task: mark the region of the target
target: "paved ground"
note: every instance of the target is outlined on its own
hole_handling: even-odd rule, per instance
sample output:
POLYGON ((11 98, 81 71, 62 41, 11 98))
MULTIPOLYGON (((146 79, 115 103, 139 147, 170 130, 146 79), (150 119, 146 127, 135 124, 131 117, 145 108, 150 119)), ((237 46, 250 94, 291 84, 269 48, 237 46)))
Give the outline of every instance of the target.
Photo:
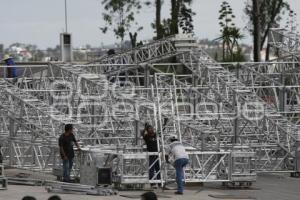
POLYGON ((300 200, 300 178, 292 178, 286 175, 277 175, 265 174, 259 176, 257 182, 254 186, 258 190, 247 190, 241 191, 227 190, 223 191, 227 194, 238 194, 249 195, 255 197, 260 200, 300 200))
MULTIPOLYGON (((154 191, 159 195, 165 198, 160 197, 159 199, 197 200, 219 200, 209 196, 210 194, 217 195, 224 195, 245 196, 252 197, 252 199, 267 200, 295 200, 300 199, 300 179, 295 178, 291 178, 287 176, 283 175, 260 175, 257 182, 251 190, 234 190, 224 189, 218 184, 206 184, 203 186, 192 187, 186 188, 185 194, 182 196, 174 196, 173 193, 175 191, 167 191, 163 192, 159 190, 154 191)), ((43 187, 20 186, 14 185, 9 185, 8 190, 4 191, 0 191, 0 200, 21 200, 24 195, 30 195, 35 196, 39 200, 47 200, 52 194, 47 193, 43 187)), ((143 193, 141 190, 136 192, 119 192, 119 195, 106 197, 85 196, 81 195, 60 195, 63 200, 83 200, 81 199, 90 200, 122 200, 139 199, 139 195, 143 193), (130 195, 135 198, 129 198, 121 197, 120 195, 130 195)), ((219 198, 220 200, 225 198, 219 198)))

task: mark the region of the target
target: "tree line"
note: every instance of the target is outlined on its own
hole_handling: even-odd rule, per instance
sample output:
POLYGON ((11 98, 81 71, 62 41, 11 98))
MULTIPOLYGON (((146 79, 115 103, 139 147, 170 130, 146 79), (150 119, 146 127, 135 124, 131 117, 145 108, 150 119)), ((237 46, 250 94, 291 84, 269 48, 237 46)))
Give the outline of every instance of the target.
POLYGON ((146 9, 151 7, 155 7, 155 20, 151 24, 152 28, 153 28, 156 35, 153 39, 160 39, 167 36, 172 35, 178 34, 180 27, 184 33, 193 33, 194 28, 193 23, 193 16, 196 14, 192 11, 191 6, 194 0, 170 0, 171 6, 170 17, 166 19, 162 19, 161 15, 162 7, 164 0, 157 0, 153 1, 145 0, 102 0, 102 4, 105 10, 105 11, 102 15, 106 25, 100 28, 104 34, 108 32, 108 31, 112 31, 116 37, 116 38, 121 40, 121 43, 123 43, 126 35, 130 36, 129 37, 133 48, 138 44, 137 39, 138 33, 144 28, 138 24, 136 20, 136 16, 140 13, 142 9, 146 9))
MULTIPOLYGON (((205 4, 205 1, 194 0, 106 0, 102 0, 102 4, 105 10, 102 16, 106 24, 101 29, 104 34, 109 31, 113 32, 117 39, 120 39, 122 44, 126 36, 129 36, 132 47, 143 44, 138 41, 138 33, 143 30, 143 26, 139 25, 136 20, 137 15, 144 9, 155 8, 155 14, 154 19, 151 25, 154 31, 155 35, 152 39, 160 39, 172 35, 178 34, 180 29, 184 33, 194 33, 194 23, 193 19, 195 14, 191 6, 201 6, 201 3, 205 4), (161 17, 162 5, 168 1, 171 6, 169 18, 164 19, 161 17)), ((295 20, 295 13, 291 8, 287 0, 245 0, 244 12, 247 17, 248 21, 246 28, 253 37, 253 57, 255 62, 261 61, 261 50, 266 47, 266 55, 266 60, 269 60, 269 47, 266 46, 267 38, 271 28, 278 27, 284 15, 287 13, 290 19, 289 25, 294 24, 293 19, 295 20)), ((227 1, 223 1, 220 6, 219 15, 220 37, 216 38, 222 45, 222 61, 243 61, 244 57, 241 49, 239 45, 240 40, 244 38, 240 28, 234 23, 235 16, 231 7, 227 1)))

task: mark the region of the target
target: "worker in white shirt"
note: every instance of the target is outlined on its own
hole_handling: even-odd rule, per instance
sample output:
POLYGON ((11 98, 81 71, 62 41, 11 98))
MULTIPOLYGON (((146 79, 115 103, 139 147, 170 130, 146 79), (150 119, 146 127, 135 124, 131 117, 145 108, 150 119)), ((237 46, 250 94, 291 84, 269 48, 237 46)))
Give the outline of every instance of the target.
POLYGON ((170 145, 167 147, 167 151, 165 152, 169 155, 166 156, 167 162, 169 162, 171 158, 174 162, 175 163, 172 163, 176 170, 176 176, 177 190, 175 193, 175 194, 182 195, 183 193, 183 185, 184 173, 183 168, 189 163, 189 159, 188 155, 185 150, 185 148, 182 144, 182 143, 178 141, 177 136, 173 135, 175 136, 171 136, 169 140, 170 141, 170 145))

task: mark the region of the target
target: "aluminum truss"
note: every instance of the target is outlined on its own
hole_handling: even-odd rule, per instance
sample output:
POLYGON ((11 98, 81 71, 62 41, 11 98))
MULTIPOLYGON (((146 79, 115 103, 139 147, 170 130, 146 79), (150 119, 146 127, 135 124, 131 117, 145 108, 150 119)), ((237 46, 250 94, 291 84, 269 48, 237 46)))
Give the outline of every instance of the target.
MULTIPOLYGON (((67 66, 58 66, 52 65, 49 69, 49 79, 56 77, 56 80, 60 80, 60 78, 63 78, 66 84, 68 80, 72 81, 77 80, 75 81, 80 81, 80 85, 84 87, 83 88, 88 89, 86 88, 91 89, 93 85, 98 87, 101 88, 101 83, 104 84, 109 84, 104 81, 100 77, 92 76, 90 73, 89 75, 84 73, 83 69, 79 69, 81 68, 74 69, 73 67, 67 66), (89 85, 85 87, 84 88, 85 83, 89 85)), ((139 105, 143 105, 143 103, 147 105, 147 103, 151 105, 151 101, 148 100, 144 98, 128 98, 126 99, 139 105)), ((198 130, 199 133, 199 131, 202 127, 198 125, 198 127, 192 126, 185 121, 185 124, 183 123, 186 132, 191 133, 191 131, 195 131, 195 137, 198 130)), ((160 111, 159 117, 152 116, 153 119, 159 118, 160 120, 159 122, 161 126, 161 116, 165 117, 169 117, 170 122, 172 119, 170 120, 170 116, 174 115, 174 113, 170 113, 169 110, 164 108, 163 111, 160 111)), ((39 83, 35 80, 37 83, 31 85, 36 86, 34 85, 45 86, 45 88, 39 88, 40 90, 45 92, 46 91, 49 86, 49 80, 42 79, 40 83, 39 83)), ((90 93, 91 90, 83 90, 90 96, 88 97, 102 94, 103 96, 103 90, 98 90, 98 92, 90 93)), ((82 88, 80 90, 78 87, 78 82, 72 82, 72 86, 74 91, 82 91, 82 88)), ((116 102, 121 99, 119 98, 115 99, 111 98, 105 101, 111 102, 116 102)), ((120 138, 121 133, 120 132, 116 132, 116 134, 115 139, 119 140, 123 138, 120 138)), ((169 89, 159 88, 163 86, 156 86, 157 91, 162 89, 167 91, 166 95, 168 93, 169 89)), ((203 181, 209 181, 218 180, 218 177, 213 179, 212 180, 207 178, 205 179, 200 179, 203 181)), ((200 181, 199 177, 197 178, 191 178, 187 180, 196 180, 200 181)), ((219 165, 218 159, 213 159, 215 163, 215 164, 219 165)), ((108 138, 104 137, 103 138, 99 143, 103 143, 103 140, 108 140, 108 138)), ((129 126, 127 123, 127 125, 123 124, 123 127, 132 127, 133 125, 129 126)), ((123 144, 131 144, 127 141, 123 140, 123 144)), ((154 108, 148 108, 148 110, 152 111, 156 109, 154 108)), ((103 129, 99 129, 97 126, 97 131, 103 131, 103 129)), ((191 168, 193 172, 197 169, 191 168)), ((73 107, 76 107, 77 104, 73 104, 73 107)), ((104 104, 108 107, 109 107, 110 104, 104 104)), ((112 95, 107 95, 108 97, 112 97, 112 95)), ((168 98, 163 98, 168 101, 169 101, 168 98)), ((158 124, 158 122, 153 122, 154 124, 158 124)), ((36 88, 32 92, 36 92, 36 88)), ((161 93, 157 92, 156 94, 158 95, 161 93)), ((164 126, 168 126, 168 124, 164 124, 164 126)), ((51 92, 52 88, 51 90, 48 89, 49 91, 47 92, 51 92)), ((176 108, 173 104, 173 109, 176 108)), ((133 136, 132 131, 130 136, 133 136)), ((107 88, 114 88, 111 86, 107 88)), ((42 95, 43 97, 49 95, 42 95)), ((94 139, 99 139, 96 137, 94 137, 94 139)), ((203 145, 204 141, 200 143, 203 145)), ((26 91, 30 93, 30 90, 26 91)), ((138 95, 141 95, 140 91, 138 95)), ((127 116, 122 116, 122 118, 123 118, 127 116)), ((86 125, 89 122, 85 122, 86 125)), ((170 130, 170 128, 169 128, 165 130, 170 130)), ((228 167, 229 165, 230 164, 225 165, 228 167)), ((84 140, 85 139, 81 137, 81 139, 83 139, 84 140)), ((173 180, 174 178, 174 173, 173 175, 173 180)), ((101 100, 103 100, 104 101, 103 97, 101 100)), ((195 156, 195 153, 192 154, 195 156)), ((82 92, 79 94, 83 94, 82 92)), ((123 96, 127 96, 125 95, 123 94, 123 96)), ((212 155, 214 154, 216 153, 212 153, 212 155)), ((226 171, 226 169, 222 170, 226 171)), ((79 99, 74 98, 77 100, 79 99)), ((53 102, 54 100, 50 101, 53 102)), ((135 154, 131 155, 134 156, 135 154)), ((175 84, 174 87, 176 87, 175 84)), ((146 95, 148 95, 147 92, 146 95)), ((126 183, 126 181, 123 182, 126 183)), ((136 90, 139 91, 141 90, 136 90)), ((124 175, 124 170, 123 173, 124 175)))
POLYGON ((9 157, 9 165, 19 167, 35 170, 48 170, 52 168, 58 153, 57 142, 57 135, 62 132, 63 124, 70 123, 76 124, 74 120, 70 119, 65 115, 53 109, 36 98, 16 87, 6 82, 2 81, 1 84, 1 96, 0 101, 1 113, 4 126, 2 130, 7 133, 2 136, 3 155, 5 155, 5 158, 9 157))
POLYGON ((284 29, 271 29, 270 33, 269 34, 269 39, 268 43, 274 48, 275 48, 275 52, 278 51, 280 51, 277 53, 284 54, 293 54, 298 52, 299 54, 300 42, 300 35, 297 34, 284 29))
POLYGON ((243 83, 254 91, 260 97, 268 104, 274 107, 281 114, 285 116, 295 124, 299 124, 299 83, 298 79, 299 75, 298 69, 299 63, 297 62, 286 62, 280 61, 282 62, 259 63, 261 64, 246 63, 235 65, 230 65, 226 66, 237 73, 239 78, 243 83))
POLYGON ((96 63, 115 64, 124 64, 135 63, 135 64, 148 62, 149 61, 153 62, 155 60, 160 60, 164 59, 168 55, 172 55, 176 54, 176 49, 172 42, 173 38, 171 35, 171 37, 158 40, 140 47, 133 49, 128 50, 112 56, 107 56, 100 59, 96 61, 96 63))
MULTIPOLYGON (((109 166, 113 168, 121 184, 136 182, 147 183, 148 164, 147 159, 148 154, 144 153, 140 132, 141 128, 145 122, 149 122, 155 126, 160 135, 159 139, 160 149, 157 162, 161 165, 162 183, 174 180, 174 169, 164 161, 164 147, 170 134, 177 134, 187 147, 192 162, 185 171, 186 181, 195 182, 219 181, 223 182, 238 181, 253 181, 253 169, 260 171, 295 171, 294 162, 298 132, 298 127, 281 115, 280 103, 269 104, 264 98, 276 88, 283 88, 282 83, 273 82, 268 86, 273 88, 267 91, 266 82, 272 76, 263 73, 263 67, 253 71, 251 66, 243 65, 239 73, 231 72, 210 58, 199 46, 194 38, 175 36, 160 40, 132 50, 100 59, 97 63, 86 65, 52 64, 38 68, 27 67, 14 86, 2 80, 1 90, 4 94, 1 98, 1 136, 7 144, 7 156, 20 167, 39 166, 39 169, 48 169, 52 166, 48 160, 55 160, 56 141, 63 124, 68 123, 76 124, 77 136, 84 146, 92 145, 82 162, 82 166, 95 160, 91 155, 100 150, 100 155, 115 156, 109 166), (254 152, 258 158, 254 160, 254 152), (139 171, 136 166, 142 166, 139 171)), ((292 97, 290 102, 298 98, 296 86, 286 90, 292 97)), ((160 181, 154 179, 149 181, 155 183, 160 181)), ((296 44, 288 46, 296 49, 296 44)), ((292 68, 297 68, 297 62, 292 68)))
MULTIPOLYGON (((137 120, 141 123, 146 121, 149 117, 145 118, 144 119, 140 112, 145 108, 153 113, 151 118, 159 120, 154 120, 153 124, 158 127, 158 131, 162 132, 162 130, 167 131, 169 135, 171 133, 178 134, 179 124, 178 119, 179 115, 175 114, 177 107, 171 101, 175 98, 170 98, 170 95, 177 90, 168 88, 163 85, 159 85, 157 81, 156 81, 154 90, 150 91, 153 95, 155 93, 154 97, 150 97, 150 99, 144 98, 148 96, 147 88, 145 88, 146 92, 141 94, 142 88, 136 90, 137 93, 132 98, 124 93, 124 89, 119 91, 110 91, 113 92, 117 92, 118 95, 123 97, 121 98, 116 98, 111 95, 106 95, 109 99, 102 98, 101 101, 105 101, 106 106, 113 109, 113 106, 110 106, 111 103, 117 103, 117 101, 126 101, 138 106, 139 110, 135 108, 135 110, 130 109, 125 113, 129 113, 134 111, 138 114, 138 118, 131 122, 132 118, 129 116, 121 116, 122 120, 126 118, 126 125, 125 123, 120 127, 131 127, 131 136, 135 135, 133 128, 137 120), (163 97, 161 90, 165 91, 166 97, 163 97), (160 99, 160 102, 150 100, 154 98, 155 99, 160 99), (167 121, 164 120, 168 117, 167 121), (174 92, 169 92, 172 90, 174 92), (161 101, 166 100, 163 102, 161 101)), ((98 87, 98 89, 101 88, 101 82, 99 82, 99 77, 86 74, 83 68, 78 67, 74 70, 73 66, 53 66, 51 71, 55 71, 54 68, 61 70, 64 70, 64 76, 65 80, 74 81, 74 80, 79 81, 78 76, 83 77, 81 79, 82 83, 87 84, 86 88, 98 87), (92 78, 92 80, 87 79, 86 77, 92 78)), ((194 119, 194 125, 185 121, 181 122, 181 124, 187 134, 194 132, 193 136, 197 136, 197 133, 205 125, 197 124, 194 119)), ((163 154, 164 146, 164 142, 163 137, 161 141, 162 152, 159 156, 159 160, 156 162, 166 163, 160 159, 164 159, 164 152, 163 154)), ((114 138, 120 139, 121 132, 116 131, 114 138)), ((93 95, 103 95, 103 91, 94 92, 93 95)), ((115 88, 111 84, 104 81, 105 83, 111 85, 107 88, 115 88)), ((73 82, 74 87, 79 83, 73 82)), ((201 137, 198 136, 199 140, 203 139, 203 136, 201 137)), ((123 144, 132 144, 127 142, 127 143, 123 141, 123 144)), ((92 94, 88 93, 88 97, 92 96, 92 94)), ((130 130, 127 134, 127 136, 130 135, 130 130)), ((97 128, 97 131, 101 131, 101 129, 97 128)), ((118 83, 118 80, 114 80, 114 81, 118 83)), ((120 119, 118 119, 118 123, 120 123, 120 119)), ((214 140, 217 143, 216 137, 214 140)), ((174 84, 173 87, 177 87, 174 84)), ((111 117, 115 117, 112 114, 111 117)), ((128 181, 124 181, 125 184, 128 181)), ((189 143, 188 140, 185 142, 189 143)), ((176 92, 174 96, 176 97, 176 92)), ((201 145, 204 141, 200 143, 201 145)), ((216 159, 216 164, 218 163, 216 159)), ((109 123, 110 125, 113 123, 109 123)), ((102 82, 103 85, 103 79, 102 82)))
MULTIPOLYGON (((263 171, 276 171, 287 170, 292 167, 290 161, 293 157, 294 147, 297 135, 297 128, 295 127, 286 133, 285 128, 294 126, 285 121, 280 125, 278 125, 279 119, 275 109, 266 104, 262 99, 257 96, 237 79, 234 74, 228 72, 210 58, 201 49, 197 48, 192 50, 192 53, 188 52, 178 56, 184 66, 188 68, 193 75, 193 78, 200 82, 196 84, 204 88, 206 87, 206 91, 200 91, 200 94, 204 94, 200 102, 204 100, 203 104, 207 107, 212 103, 217 103, 221 105, 222 110, 214 113, 218 116, 227 116, 221 118, 222 125, 227 124, 227 130, 231 130, 232 136, 235 142, 257 146, 262 164, 259 169, 263 171), (244 118, 248 117, 242 116, 241 119, 228 120, 236 115, 240 108, 241 107, 250 104, 246 102, 253 102, 261 105, 264 111, 264 120, 250 120, 244 118), (270 149, 266 149, 267 144, 269 144, 270 149), (279 159, 278 154, 284 154, 279 159), (280 147, 283 143, 284 148, 280 147), (271 144, 271 139, 274 142, 271 144), (225 112, 228 116, 224 115, 225 112)), ((198 45, 192 45, 194 39, 188 39, 184 41, 189 44, 181 43, 180 48, 189 49, 198 45)), ((250 105, 250 109, 257 109, 254 105, 250 105)))
POLYGON ((245 85, 233 74, 223 68, 222 66, 210 59, 208 55, 200 49, 197 50, 190 54, 181 56, 182 61, 185 65, 187 63, 189 68, 194 72, 198 71, 203 84, 207 86, 214 97, 213 98, 218 100, 225 108, 227 112, 234 113, 240 106, 244 109, 241 115, 235 119, 236 121, 235 128, 239 130, 237 132, 241 143, 248 144, 254 149, 256 150, 258 158, 257 169, 263 171, 289 170, 294 166, 290 162, 294 160, 294 155, 298 133, 298 128, 287 120, 282 116, 278 114, 276 109, 267 104, 260 98, 250 88, 245 85), (262 111, 257 113, 257 109, 262 111))

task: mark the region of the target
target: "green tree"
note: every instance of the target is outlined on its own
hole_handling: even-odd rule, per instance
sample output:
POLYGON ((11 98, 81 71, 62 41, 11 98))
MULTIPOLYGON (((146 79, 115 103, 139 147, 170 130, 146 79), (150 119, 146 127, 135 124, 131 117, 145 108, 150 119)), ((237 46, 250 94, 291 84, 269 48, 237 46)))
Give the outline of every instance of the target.
MULTIPOLYGON (((186 4, 183 4, 181 8, 181 12, 179 16, 179 26, 183 31, 183 33, 193 33, 194 28, 193 21, 193 16, 196 14, 191 10, 193 9, 189 8, 186 4)), ((190 2, 191 4, 191 1, 190 2)))
POLYGON ((219 17, 219 21, 221 36, 216 40, 220 40, 222 43, 222 52, 223 61, 239 61, 241 60, 236 60, 236 58, 241 58, 241 54, 242 54, 241 50, 239 46, 239 40, 243 38, 243 36, 241 33, 239 27, 238 29, 233 21, 235 17, 235 16, 231 7, 228 2, 224 1, 221 5, 221 9, 219 11, 220 16, 219 17))
MULTIPOLYGON (((155 0, 155 4, 156 14, 155 22, 151 24, 154 29, 155 29, 156 35, 156 39, 160 39, 166 36, 177 34, 179 33, 179 29, 181 28, 184 34, 185 33, 193 33, 194 28, 193 23, 193 16, 196 14, 192 11, 191 7, 193 0, 172 0, 170 1, 171 5, 171 14, 170 18, 164 19, 161 18, 161 9, 164 2, 163 0, 155 0)), ((152 1, 147 1, 146 4, 150 5, 152 1)))
POLYGON ((194 0, 171 0, 171 14, 170 27, 170 31, 171 35, 180 33, 179 32, 179 28, 182 28, 183 32, 186 33, 192 33, 193 31, 193 19, 192 19, 195 14, 190 7, 193 1, 194 0))
POLYGON ((124 40, 125 36, 129 33, 133 24, 137 27, 135 32, 130 34, 134 37, 129 37, 132 39, 131 42, 135 46, 136 42, 137 32, 141 31, 143 28, 142 26, 138 26, 137 22, 135 20, 135 14, 139 13, 141 8, 142 8, 141 2, 138 0, 102 0, 102 5, 104 5, 105 13, 103 13, 103 18, 106 24, 102 27, 99 29, 101 29, 103 33, 107 33, 107 31, 111 29, 114 33, 116 37, 116 38, 121 40, 121 45, 123 45, 124 40))
MULTIPOLYGON (((253 36, 254 56, 254 61, 260 61, 260 52, 263 48, 265 46, 266 40, 269 34, 270 29, 275 26, 278 26, 282 18, 286 11, 291 11, 290 6, 286 0, 247 0, 246 5, 245 12, 249 19, 249 22, 247 28, 253 36)), ((266 61, 269 57, 269 51, 267 46, 266 61)))
POLYGON ((155 21, 156 33, 157 34, 156 38, 159 39, 163 38, 164 34, 163 28, 161 22, 161 14, 162 2, 163 4, 162 0, 157 0, 155 1, 156 9, 156 17, 155 21))
POLYGON ((33 55, 33 56, 32 60, 35 61, 42 61, 45 56, 45 53, 44 52, 40 50, 36 50, 33 55))
POLYGON ((161 12, 162 6, 164 2, 163 0, 156 0, 154 1, 147 1, 146 0, 145 5, 150 6, 154 6, 155 8, 155 21, 152 23, 151 24, 152 27, 155 31, 156 35, 155 39, 160 39, 164 37, 165 35, 164 28, 162 23, 161 12))
POLYGON ((285 29, 291 31, 289 32, 297 33, 298 28, 299 24, 297 22, 297 14, 292 10, 290 10, 288 16, 285 27, 285 29))

